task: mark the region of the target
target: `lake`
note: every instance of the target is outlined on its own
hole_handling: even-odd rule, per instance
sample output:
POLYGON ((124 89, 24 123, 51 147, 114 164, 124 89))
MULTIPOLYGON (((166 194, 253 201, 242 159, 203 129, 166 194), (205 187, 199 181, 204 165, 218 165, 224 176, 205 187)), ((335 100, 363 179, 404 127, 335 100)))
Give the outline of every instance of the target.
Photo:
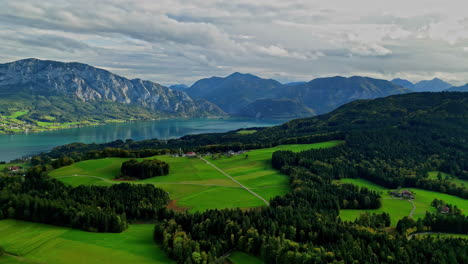
POLYGON ((78 142, 85 143, 101 143, 113 141, 119 139, 123 140, 128 139, 138 140, 153 139, 153 138, 164 139, 176 138, 190 134, 196 134, 231 131, 242 128, 274 126, 285 122, 285 120, 264 120, 242 119, 173 119, 171 120, 148 121, 125 123, 75 128, 28 134, 0 135, 0 161, 8 161, 18 158, 51 150, 54 147, 70 143, 78 142))

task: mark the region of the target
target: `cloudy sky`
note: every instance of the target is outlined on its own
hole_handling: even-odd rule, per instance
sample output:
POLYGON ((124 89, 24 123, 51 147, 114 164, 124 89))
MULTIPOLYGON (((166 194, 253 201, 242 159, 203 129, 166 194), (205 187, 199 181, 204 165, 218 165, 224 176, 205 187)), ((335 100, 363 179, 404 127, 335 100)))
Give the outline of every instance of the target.
POLYGON ((235 71, 252 73, 265 78, 273 78, 283 82, 290 81, 309 80, 316 77, 340 75, 346 76, 361 75, 388 79, 396 77, 406 78, 415 81, 437 77, 459 84, 468 83, 468 3, 464 0, 326 0, 238 0, 226 1, 204 0, 102 0, 98 1, 74 0, 0 0, 0 63, 31 57, 67 61, 77 61, 104 68, 126 77, 148 79, 164 84, 183 83, 190 84, 198 79, 213 76, 226 76, 235 71))

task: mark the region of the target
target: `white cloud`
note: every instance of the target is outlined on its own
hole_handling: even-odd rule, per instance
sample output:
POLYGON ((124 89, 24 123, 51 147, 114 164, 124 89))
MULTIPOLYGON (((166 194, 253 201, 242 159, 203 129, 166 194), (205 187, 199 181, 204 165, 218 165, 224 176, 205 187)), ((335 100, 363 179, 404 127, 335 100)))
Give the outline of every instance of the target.
POLYGON ((397 0, 389 2, 369 0, 346 1, 340 0, 293 0, 289 1, 271 0, 239 0, 229 1, 207 0, 138 0, 110 0, 92 1, 50 0, 46 1, 26 0, 3 0, 0 12, 0 55, 1 62, 28 57, 35 57, 69 61, 79 61, 104 67, 126 76, 150 79, 161 83, 192 82, 201 77, 216 75, 226 75, 235 71, 249 72, 266 77, 276 77, 287 80, 307 80, 318 76, 362 74, 391 78, 399 76, 418 78, 432 77, 436 74, 461 81, 466 80, 468 66, 465 62, 468 49, 468 15, 465 11, 468 6, 465 0, 440 1, 436 0, 397 0))

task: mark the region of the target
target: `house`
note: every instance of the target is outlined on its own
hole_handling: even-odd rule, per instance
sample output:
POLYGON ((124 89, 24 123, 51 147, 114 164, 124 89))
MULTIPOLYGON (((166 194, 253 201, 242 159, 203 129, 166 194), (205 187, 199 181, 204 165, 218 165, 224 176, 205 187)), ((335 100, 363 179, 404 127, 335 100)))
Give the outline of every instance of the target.
POLYGON ((16 166, 12 166, 7 168, 10 170, 8 171, 13 172, 17 172, 21 170, 22 168, 23 167, 16 166))
POLYGON ((185 157, 195 157, 198 155, 194 152, 189 152, 185 154, 185 157))
POLYGON ((449 213, 450 212, 450 208, 446 206, 441 206, 443 207, 439 208, 439 212, 445 214, 449 213))
POLYGON ((391 191, 390 193, 393 197, 397 197, 407 199, 414 199, 414 195, 408 190, 404 190, 400 192, 398 191, 391 191))
POLYGON ((414 197, 412 193, 408 190, 404 190, 401 192, 401 196, 404 198, 410 199, 414 199, 414 197))

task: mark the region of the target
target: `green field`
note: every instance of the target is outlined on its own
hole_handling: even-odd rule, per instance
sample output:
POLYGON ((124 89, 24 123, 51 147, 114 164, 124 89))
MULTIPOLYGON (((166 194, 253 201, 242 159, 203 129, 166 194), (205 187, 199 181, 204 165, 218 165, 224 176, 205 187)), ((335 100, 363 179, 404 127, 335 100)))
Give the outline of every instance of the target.
POLYGON ((0 223, 0 244, 8 254, 19 256, 26 259, 10 257, 0 257, 1 263, 43 263, 52 264, 103 263, 115 264, 140 263, 174 263, 153 243, 152 233, 154 225, 150 224, 136 225, 130 225, 128 230, 122 233, 117 234, 111 233, 92 233, 66 228, 14 220, 2 220, 0 223))
POLYGON ((257 130, 240 130, 236 132, 238 133, 237 134, 245 135, 252 134, 257 132, 257 130))
POLYGON ((396 226, 398 220, 406 216, 410 216, 413 209, 413 203, 414 205, 413 218, 422 218, 427 211, 432 212, 437 212, 430 204, 435 199, 443 200, 447 203, 458 206, 458 208, 462 209, 463 213, 468 215, 468 200, 450 195, 436 192, 413 188, 402 188, 409 190, 415 194, 415 198, 412 202, 405 200, 392 198, 387 192, 391 190, 362 179, 343 179, 338 182, 341 183, 350 183, 358 186, 365 187, 381 193, 382 199, 382 208, 371 210, 340 210, 340 217, 344 220, 349 221, 353 221, 361 214, 365 212, 377 213, 386 212, 390 214, 392 223, 392 226, 396 226))
POLYGON ((264 262, 257 258, 248 254, 242 252, 236 251, 231 254, 228 259, 234 264, 263 264, 264 262))
MULTIPOLYGON (((133 183, 150 183, 167 191, 172 199, 177 201, 177 207, 187 208, 193 211, 197 211, 215 208, 233 208, 237 207, 244 208, 256 207, 264 205, 263 201, 253 195, 217 170, 200 159, 192 158, 174 157, 166 155, 153 157, 170 163, 170 174, 140 181, 133 183)), ((299 151, 316 148, 332 147, 342 143, 340 140, 320 143, 300 145, 287 145, 264 149, 253 150, 241 155, 230 157, 223 157, 218 160, 213 160, 209 157, 207 159, 227 173, 234 177, 240 182, 267 200, 278 195, 283 195, 289 190, 288 183, 288 177, 272 169, 270 160, 273 152, 279 150, 286 150, 299 151)), ((112 180, 119 174, 121 164, 128 159, 120 158, 104 158, 106 159, 91 160, 80 162, 52 171, 49 175, 73 186, 84 185, 109 185, 121 182, 112 180)))

